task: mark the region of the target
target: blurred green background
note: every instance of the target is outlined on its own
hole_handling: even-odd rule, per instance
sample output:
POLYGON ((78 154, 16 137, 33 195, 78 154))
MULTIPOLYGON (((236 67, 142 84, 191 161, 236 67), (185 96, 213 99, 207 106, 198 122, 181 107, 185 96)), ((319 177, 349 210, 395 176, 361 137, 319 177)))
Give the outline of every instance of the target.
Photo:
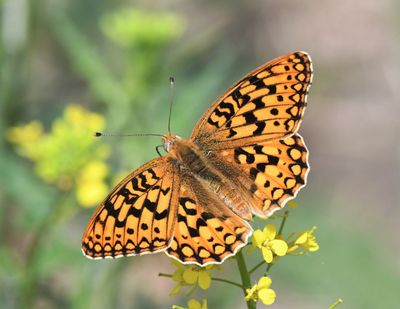
MULTIPOLYGON (((339 308, 400 308, 400 245, 399 238, 400 200, 399 93, 400 71, 400 2, 391 0, 321 1, 226 1, 38 0, 2 0, 1 4, 0 83, 0 296, 0 308, 170 308, 172 304, 185 304, 185 298, 167 296, 174 284, 171 280, 157 277, 157 273, 174 271, 164 254, 107 261, 92 261, 83 257, 80 250, 81 235, 94 206, 120 178, 139 165, 156 156, 155 147, 161 142, 156 138, 92 138, 93 131, 102 130, 117 133, 165 133, 167 129, 169 91, 168 76, 175 76, 175 102, 172 119, 173 131, 187 138, 197 120, 216 97, 246 73, 274 57, 298 50, 308 51, 313 59, 315 76, 304 121, 300 130, 310 151, 311 170, 308 185, 298 196, 299 208, 290 212, 287 229, 298 230, 318 226, 317 236, 321 249, 313 255, 284 259, 272 272, 273 286, 279 296, 272 308, 327 308, 339 296, 346 302, 339 308)), ((209 298, 209 308, 244 308, 242 291, 214 282, 212 290, 198 294, 200 298, 209 298)), ((219 277, 236 271, 233 263, 226 262, 219 277)))

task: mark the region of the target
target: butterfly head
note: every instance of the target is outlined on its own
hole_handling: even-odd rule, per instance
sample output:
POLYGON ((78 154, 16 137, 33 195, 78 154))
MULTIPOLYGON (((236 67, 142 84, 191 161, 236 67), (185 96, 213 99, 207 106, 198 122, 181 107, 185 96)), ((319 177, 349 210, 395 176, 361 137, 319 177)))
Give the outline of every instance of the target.
POLYGON ((177 140, 181 140, 181 137, 178 136, 170 133, 168 134, 163 136, 162 139, 164 150, 169 153, 174 152, 174 146, 177 140))

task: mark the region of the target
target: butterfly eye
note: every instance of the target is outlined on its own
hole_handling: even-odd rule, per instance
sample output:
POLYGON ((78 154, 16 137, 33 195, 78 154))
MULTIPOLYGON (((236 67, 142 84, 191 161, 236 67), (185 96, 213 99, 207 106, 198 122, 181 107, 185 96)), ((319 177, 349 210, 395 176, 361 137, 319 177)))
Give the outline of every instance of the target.
POLYGON ((170 141, 165 141, 163 144, 163 146, 166 152, 169 152, 170 151, 172 142, 170 141))

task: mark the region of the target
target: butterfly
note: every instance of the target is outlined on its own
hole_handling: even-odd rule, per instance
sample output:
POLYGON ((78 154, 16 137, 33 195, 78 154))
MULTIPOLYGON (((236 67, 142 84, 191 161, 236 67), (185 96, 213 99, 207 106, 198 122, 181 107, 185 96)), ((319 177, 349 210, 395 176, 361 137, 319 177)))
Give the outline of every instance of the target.
POLYGON ((216 100, 197 123, 188 141, 170 132, 162 137, 163 147, 168 154, 154 159, 135 170, 120 182, 104 200, 90 219, 82 238, 82 250, 85 256, 95 259, 147 254, 163 251, 169 256, 187 264, 207 265, 221 263, 246 244, 253 231, 249 223, 253 216, 267 217, 283 207, 288 200, 293 198, 305 184, 309 168, 307 149, 302 138, 297 132, 302 121, 308 93, 312 80, 312 64, 310 56, 304 52, 295 52, 275 59, 254 70, 235 84, 216 100))

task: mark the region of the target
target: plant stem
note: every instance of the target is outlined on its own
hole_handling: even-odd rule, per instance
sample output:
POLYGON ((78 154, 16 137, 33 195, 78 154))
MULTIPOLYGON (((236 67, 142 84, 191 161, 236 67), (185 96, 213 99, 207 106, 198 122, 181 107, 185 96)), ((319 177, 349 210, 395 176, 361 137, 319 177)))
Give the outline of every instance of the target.
POLYGON ((289 214, 289 211, 286 210, 284 213, 283 218, 280 225, 278 232, 278 235, 281 235, 285 224, 289 214))
MULTIPOLYGON (((247 294, 246 289, 247 289, 251 288, 250 275, 247 269, 243 255, 241 251, 239 251, 236 255, 236 259, 240 274, 242 282, 242 287, 245 297, 247 294)), ((247 306, 248 309, 256 309, 256 304, 254 301, 250 300, 246 302, 247 306)))
MULTIPOLYGON (((212 280, 217 281, 224 282, 233 285, 242 289, 243 289, 243 286, 237 283, 226 279, 220 278, 211 277, 212 280)), ((172 275, 170 274, 162 273, 157 274, 161 277, 165 277, 172 278, 172 275)))
POLYGON ((158 276, 163 277, 173 278, 172 277, 172 275, 170 274, 163 273, 159 273, 158 276))
POLYGON ((329 309, 333 309, 337 307, 339 304, 343 303, 343 300, 339 298, 338 300, 329 307, 329 309))
POLYGON ((243 289, 243 286, 237 283, 226 279, 221 278, 217 278, 214 277, 210 278, 214 281, 218 281, 227 283, 233 285, 242 289, 243 289))
POLYGON ((249 271, 249 275, 253 273, 255 271, 260 267, 266 263, 263 259, 261 262, 260 262, 256 265, 249 271))

